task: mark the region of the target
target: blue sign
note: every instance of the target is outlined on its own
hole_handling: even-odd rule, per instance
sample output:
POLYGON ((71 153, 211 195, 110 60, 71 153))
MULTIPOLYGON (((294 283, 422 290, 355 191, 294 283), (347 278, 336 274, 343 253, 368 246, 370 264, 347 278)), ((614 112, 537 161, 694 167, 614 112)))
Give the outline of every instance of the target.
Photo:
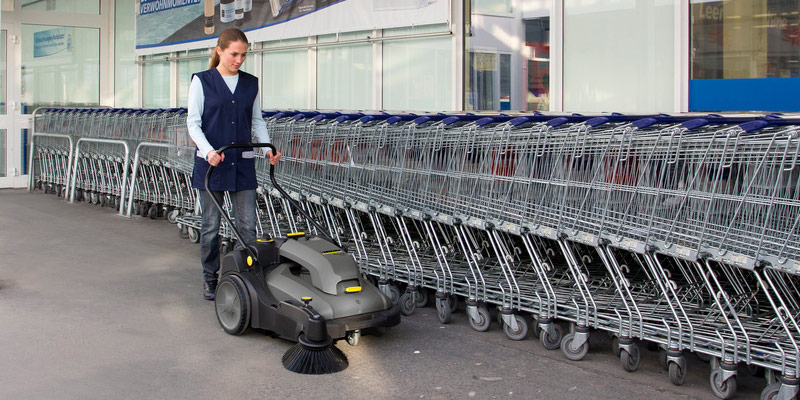
POLYGON ((56 28, 50 30, 35 32, 34 35, 33 50, 34 58, 50 56, 66 50, 68 51, 72 49, 72 28, 56 28))
POLYGON ((152 13, 164 11, 182 7, 200 4, 201 0, 141 0, 139 6, 139 15, 144 15, 152 13))

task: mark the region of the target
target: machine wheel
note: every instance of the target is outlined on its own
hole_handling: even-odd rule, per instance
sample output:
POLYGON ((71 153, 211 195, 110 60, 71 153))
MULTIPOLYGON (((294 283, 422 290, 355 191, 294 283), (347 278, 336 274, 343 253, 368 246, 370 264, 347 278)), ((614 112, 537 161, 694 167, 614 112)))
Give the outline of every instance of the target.
POLYGON ((513 330, 509 325, 503 323, 503 329, 505 333, 508 338, 515 341, 519 341, 525 339, 529 331, 529 326, 528 319, 520 315, 516 314, 514 315, 517 325, 517 329, 513 330))
POLYGON ((172 224, 176 224, 177 222, 177 218, 180 214, 180 211, 176 209, 171 209, 167 214, 167 218, 168 222, 172 224))
POLYGON ((481 304, 476 306, 478 315, 476 319, 470 317, 469 322, 470 326, 475 330, 481 332, 485 332, 490 328, 491 322, 491 316, 489 311, 485 304, 481 304))
POLYGON ((188 236, 189 240, 193 243, 199 243, 200 238, 200 234, 198 230, 192 227, 188 228, 188 236))
POLYGON ((719 369, 713 369, 710 375, 711 388, 715 395, 721 399, 728 399, 732 398, 736 391, 737 387, 737 381, 735 375, 726 380, 722 380, 722 371, 719 369))
POLYGON ((452 313, 449 298, 442 299, 436 298, 436 302, 437 316, 441 324, 449 324, 452 318, 452 313))
POLYGON ((628 372, 633 372, 638 370, 641 360, 639 347, 635 344, 633 344, 629 353, 627 350, 620 350, 619 355, 621 364, 624 369, 628 372))
POLYGON ((215 308, 218 321, 225 332, 232 335, 240 335, 245 332, 249 325, 250 308, 249 299, 243 286, 238 278, 234 278, 230 276, 225 276, 220 281, 217 287, 215 301, 215 308))
POLYGON ((188 229, 187 229, 185 225, 180 224, 179 223, 177 227, 178 229, 178 233, 180 238, 184 239, 188 239, 189 237, 188 229))
POLYGON ((577 349, 572 349, 571 345, 575 337, 574 333, 569 333, 562 338, 561 345, 561 349, 563 354, 569 359, 573 361, 579 361, 585 357, 588 352, 588 341, 584 343, 577 349))
POLYGON ((540 331, 540 336, 539 336, 541 344, 548 350, 554 350, 558 349, 562 339, 563 332, 563 328, 559 325, 554 325, 555 334, 551 335, 547 331, 543 330, 540 331))
POLYGON ((357 346, 360 341, 361 333, 360 329, 352 332, 347 333, 346 338, 347 343, 351 346, 357 346))
POLYGON ((393 284, 388 284, 389 296, 393 305, 397 305, 399 304, 401 295, 399 289, 393 284))
POLYGON ((411 291, 407 291, 400 297, 399 302, 401 312, 404 316, 408 316, 412 315, 415 311, 416 307, 416 303, 413 295, 411 291))
POLYGON ((422 308, 427 306, 430 300, 430 296, 429 291, 425 289, 420 287, 418 290, 416 302, 416 307, 418 308, 422 308))
POLYGON ((760 395, 760 400, 772 400, 776 399, 778 394, 780 390, 781 384, 780 382, 776 382, 766 386, 762 391, 760 395))
POLYGON ((678 363, 674 362, 670 362, 668 367, 670 380, 673 384, 677 386, 681 386, 685 383, 687 375, 688 375, 684 368, 682 368, 678 363))

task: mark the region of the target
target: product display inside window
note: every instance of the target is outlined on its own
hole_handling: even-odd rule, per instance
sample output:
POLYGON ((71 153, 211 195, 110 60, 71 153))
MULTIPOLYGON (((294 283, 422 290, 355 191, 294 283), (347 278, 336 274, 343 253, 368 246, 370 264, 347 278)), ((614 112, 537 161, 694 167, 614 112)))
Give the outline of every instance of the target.
POLYGON ((691 7, 692 22, 691 29, 692 56, 691 73, 692 79, 731 79, 800 77, 800 0, 769 0, 765 1, 729 0, 706 2, 694 1, 691 7))
POLYGON ((525 27, 525 49, 527 52, 527 81, 526 96, 527 110, 544 111, 549 110, 549 83, 550 77, 549 64, 550 50, 549 46, 550 24, 550 17, 543 17, 524 21, 525 27))

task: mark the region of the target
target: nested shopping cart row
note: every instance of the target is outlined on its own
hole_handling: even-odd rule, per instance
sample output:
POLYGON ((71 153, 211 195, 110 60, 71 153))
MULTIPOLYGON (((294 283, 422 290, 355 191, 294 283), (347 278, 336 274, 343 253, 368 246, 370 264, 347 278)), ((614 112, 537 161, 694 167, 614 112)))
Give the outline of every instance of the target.
MULTIPOLYGON (((512 340, 521 340, 533 333, 547 349, 559 349, 573 361, 585 357, 590 332, 601 331, 613 336, 613 347, 626 371, 638 369, 641 342, 660 348, 661 360, 675 385, 685 382, 687 351, 711 360, 711 387, 720 398, 733 396, 738 364, 767 370, 766 397, 796 395, 799 370, 797 274, 800 191, 798 184, 798 121, 769 115, 741 117, 700 116, 552 115, 404 115, 295 112, 264 112, 272 141, 284 155, 276 175, 281 184, 351 252, 368 275, 409 314, 422 305, 435 304, 438 318, 445 324, 462 308, 472 328, 483 331, 498 323, 512 340)), ((183 235, 197 240, 200 224, 189 179, 195 150, 187 135, 183 110, 47 110, 37 117, 37 132, 56 135, 60 126, 68 139, 41 135, 34 146, 39 164, 36 181, 63 191, 71 187, 119 198, 128 178, 129 204, 142 204, 139 208, 172 210, 183 235), (75 166, 76 185, 64 181, 64 167, 75 166), (109 140, 72 145, 83 138, 109 140)), ((313 228, 266 182, 266 162, 259 157, 259 233, 274 235, 313 228)))

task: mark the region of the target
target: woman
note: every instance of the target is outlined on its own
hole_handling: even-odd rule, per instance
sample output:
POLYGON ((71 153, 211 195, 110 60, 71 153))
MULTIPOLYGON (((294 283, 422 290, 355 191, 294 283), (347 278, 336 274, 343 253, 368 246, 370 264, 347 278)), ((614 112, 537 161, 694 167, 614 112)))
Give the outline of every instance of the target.
MULTIPOLYGON (((242 30, 231 28, 222 32, 212 55, 208 70, 193 75, 189 90, 187 124, 190 135, 197 147, 193 175, 193 187, 199 190, 202 213, 201 246, 201 260, 203 268, 203 297, 208 300, 214 299, 220 262, 219 241, 220 213, 205 190, 204 180, 210 164, 215 167, 209 182, 210 189, 219 202, 223 203, 223 191, 229 191, 233 203, 235 223, 246 243, 255 239, 256 207, 256 192, 255 153, 253 149, 231 149, 222 154, 215 150, 227 144, 252 142, 252 132, 260 143, 270 142, 265 123, 261 116, 258 78, 239 70, 246 56, 248 41, 242 30)), ((280 153, 273 155, 270 150, 267 155, 271 164, 275 165, 280 158, 280 153)))

